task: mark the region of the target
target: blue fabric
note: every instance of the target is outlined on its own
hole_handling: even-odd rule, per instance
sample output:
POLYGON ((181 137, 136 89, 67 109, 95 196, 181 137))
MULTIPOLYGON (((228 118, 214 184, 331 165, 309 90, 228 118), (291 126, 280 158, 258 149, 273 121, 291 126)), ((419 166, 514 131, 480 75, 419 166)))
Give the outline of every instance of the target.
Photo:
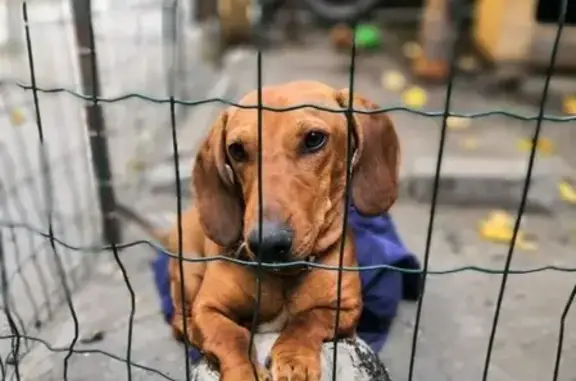
MULTIPOLYGON (((408 274, 386 269, 364 270, 360 272, 364 306, 357 330, 359 335, 376 353, 381 350, 386 340, 389 329, 396 314, 398 306, 401 300, 417 300, 420 293, 421 276, 417 273, 408 274)), ((400 238, 390 215, 386 214, 373 217, 366 217, 361 214, 352 206, 349 211, 348 225, 354 233, 357 259, 359 266, 388 265, 408 269, 420 269, 419 259, 407 250, 400 238)))
MULTIPOLYGON (((357 331, 359 336, 376 352, 382 349, 401 300, 417 300, 420 293, 421 278, 420 274, 407 274, 385 269, 379 270, 364 270, 360 272, 364 305, 357 331)), ((375 217, 366 217, 361 214, 352 206, 349 211, 348 225, 354 231, 357 258, 359 266, 387 265, 409 269, 420 269, 420 264, 417 258, 406 249, 397 232, 394 224, 389 214, 380 215, 375 217)), ((162 314, 167 322, 171 320, 173 312, 173 308, 170 296, 170 285, 168 275, 168 256, 161 250, 151 264, 155 282, 160 297, 162 314)), ((190 355, 193 362, 200 358, 200 353, 192 347, 190 355)))

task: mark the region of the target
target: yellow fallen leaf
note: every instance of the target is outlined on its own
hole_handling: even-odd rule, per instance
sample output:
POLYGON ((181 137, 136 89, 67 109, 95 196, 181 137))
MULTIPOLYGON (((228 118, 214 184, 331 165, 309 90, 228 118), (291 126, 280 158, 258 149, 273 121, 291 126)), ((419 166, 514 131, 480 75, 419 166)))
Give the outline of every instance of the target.
MULTIPOLYGON (((556 149, 554 143, 548 138, 543 137, 539 139, 536 147, 536 151, 541 154, 550 155, 554 153, 556 149)), ((517 145, 518 150, 523 151, 527 151, 531 150, 532 146, 532 140, 527 138, 522 139, 518 140, 517 145)))
POLYGON ((575 95, 571 95, 564 98, 563 103, 563 110, 566 114, 570 114, 572 115, 576 114, 576 97, 575 95))
POLYGON ((401 90, 404 86, 406 82, 404 76, 400 72, 396 71, 388 71, 382 74, 381 82, 382 86, 387 89, 393 91, 397 91, 401 90))
POLYGON ((572 185, 567 181, 566 180, 562 180, 558 185, 558 187, 559 195, 562 201, 572 204, 576 204, 576 191, 572 185))
POLYGON ((449 116, 446 121, 447 125, 448 128, 454 130, 466 129, 467 128, 471 125, 471 121, 470 118, 453 116, 449 116))
POLYGON ((553 142, 549 139, 544 137, 540 138, 537 145, 537 150, 538 148, 541 153, 549 154, 553 154, 555 151, 555 146, 553 142))
POLYGON ((478 146, 478 140, 474 137, 468 137, 466 138, 461 140, 460 144, 463 149, 471 151, 471 150, 475 150, 478 146))
POLYGON ((416 108, 421 108, 426 104, 427 100, 427 95, 425 91, 421 88, 414 86, 407 90, 403 93, 402 98, 404 104, 409 107, 416 108))
POLYGON ((516 145, 518 150, 523 151, 525 151, 530 150, 531 144, 531 142, 527 139, 523 138, 518 140, 516 145))
POLYGON ((486 222, 481 225, 480 232, 481 237, 489 241, 496 242, 507 243, 510 241, 511 237, 509 230, 502 226, 493 226, 490 222, 486 222))
MULTIPOLYGON (((513 236, 514 220, 509 214, 503 211, 494 211, 489 214, 487 219, 481 221, 479 225, 479 233, 482 238, 488 241, 492 242, 510 244, 513 236)), ((516 244, 518 248, 529 251, 537 250, 537 247, 535 241, 529 241, 523 231, 518 231, 516 239, 516 244)))
POLYGON ((402 47, 403 54, 408 58, 410 59, 414 59, 422 55, 422 48, 417 42, 411 41, 405 43, 402 47))
POLYGON ((516 242, 516 247, 517 247, 522 250, 529 251, 536 251, 538 248, 537 243, 534 241, 529 241, 525 239, 520 239, 518 235, 516 242))
POLYGON ((10 121, 13 126, 19 126, 25 123, 25 117, 23 112, 19 109, 16 108, 11 110, 10 115, 10 121))
POLYGON ((514 220, 511 214, 507 212, 504 210, 494 210, 490 212, 488 216, 491 221, 496 222, 500 224, 506 224, 510 225, 512 224, 514 220))

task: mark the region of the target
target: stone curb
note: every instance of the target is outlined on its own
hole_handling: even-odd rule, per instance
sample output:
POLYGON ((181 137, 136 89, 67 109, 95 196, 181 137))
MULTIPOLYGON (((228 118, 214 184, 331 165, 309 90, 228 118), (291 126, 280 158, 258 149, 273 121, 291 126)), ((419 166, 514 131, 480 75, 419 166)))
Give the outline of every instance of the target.
MULTIPOLYGON (((515 210, 519 207, 527 169, 527 159, 472 158, 455 156, 446 156, 443 161, 437 203, 447 205, 476 206, 491 207, 515 210)), ((533 169, 526 207, 526 211, 550 213, 554 211, 560 202, 558 196, 557 185, 561 178, 570 174, 570 169, 560 158, 537 158, 533 169)), ((435 175, 436 157, 418 157, 405 174, 403 180, 402 194, 418 202, 431 203, 435 175)))

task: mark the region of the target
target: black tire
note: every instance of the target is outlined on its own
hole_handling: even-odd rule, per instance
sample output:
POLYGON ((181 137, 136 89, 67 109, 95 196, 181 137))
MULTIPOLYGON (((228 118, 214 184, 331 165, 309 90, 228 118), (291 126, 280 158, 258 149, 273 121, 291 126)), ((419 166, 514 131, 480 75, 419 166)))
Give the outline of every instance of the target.
POLYGON ((329 0, 302 0, 303 4, 313 13, 320 18, 333 23, 355 23, 366 16, 380 4, 381 0, 362 0, 350 1, 344 4, 338 4, 329 0))

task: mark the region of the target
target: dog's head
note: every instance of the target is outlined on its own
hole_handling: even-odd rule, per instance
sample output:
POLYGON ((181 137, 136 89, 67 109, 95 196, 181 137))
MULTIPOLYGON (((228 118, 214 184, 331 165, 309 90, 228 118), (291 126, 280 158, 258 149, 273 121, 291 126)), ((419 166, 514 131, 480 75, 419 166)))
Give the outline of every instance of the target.
MULTIPOLYGON (((311 108, 304 108, 288 111, 262 111, 261 181, 258 172, 258 110, 230 107, 220 115, 198 153, 193 173, 193 185, 202 226, 210 239, 226 248, 244 240, 252 254, 259 250, 263 262, 279 262, 306 259, 311 256, 320 255, 337 242, 341 236, 346 178, 346 155, 348 123, 345 115, 311 108), (262 191, 262 228, 259 232, 259 186, 262 191)), ((399 143, 393 124, 385 114, 364 114, 354 113, 354 136, 351 184, 352 202, 361 214, 374 215, 387 211, 397 198, 399 143)), ((282 108, 303 104, 313 104, 331 108, 347 108, 350 98, 347 90, 339 91, 317 82, 293 82, 286 84, 264 88, 262 92, 263 106, 282 108)), ((371 102, 355 94, 353 101, 354 108, 367 111, 378 108, 371 102)), ((242 105, 257 105, 257 92, 252 92, 241 100, 242 105)))

